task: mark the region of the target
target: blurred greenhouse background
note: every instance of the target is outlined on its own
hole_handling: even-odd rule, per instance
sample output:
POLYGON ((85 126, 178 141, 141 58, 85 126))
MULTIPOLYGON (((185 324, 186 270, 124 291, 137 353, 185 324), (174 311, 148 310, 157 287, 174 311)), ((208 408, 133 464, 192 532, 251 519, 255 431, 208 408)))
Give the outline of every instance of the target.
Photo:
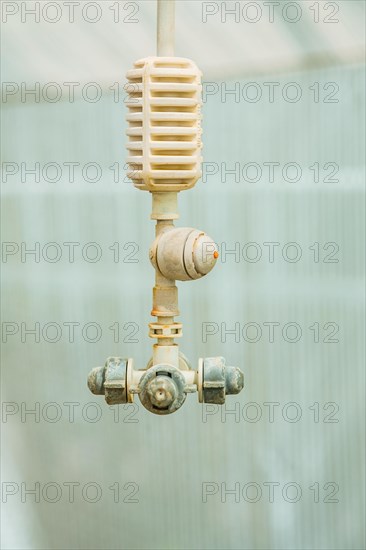
POLYGON ((179 193, 180 225, 202 228, 218 242, 222 259, 206 280, 178 284, 183 335, 180 346, 195 368, 199 357, 221 355, 245 372, 244 392, 228 399, 222 414, 218 408, 202 407, 192 395, 175 415, 157 418, 138 405, 119 407, 119 419, 102 400, 90 395, 86 385, 87 372, 112 355, 134 358, 137 368, 143 368, 150 356, 152 341, 147 337, 154 273, 147 258, 155 227, 150 219, 151 197, 125 181, 124 75, 136 59, 155 54, 155 1, 95 2, 80 15, 87 2, 75 7, 74 23, 69 23, 66 2, 41 3, 39 23, 23 10, 34 9, 35 2, 2 2, 3 87, 2 146, 2 377, 2 548, 11 549, 364 549, 365 485, 364 313, 365 9, 364 1, 310 2, 225 2, 177 1, 176 55, 193 59, 204 73, 204 177, 191 192, 179 193), (38 82, 41 96, 24 94, 25 87, 37 89, 38 82), (40 483, 40 497, 24 492, 35 488, 40 483), (75 101, 68 96, 71 82, 75 83, 75 101), (39 256, 23 253, 39 246, 39 256), (68 497, 71 483, 75 489, 74 502, 68 497), (39 336, 27 332, 39 323, 39 336), (71 247, 74 242, 75 261, 69 259, 71 247), (99 101, 89 100, 101 88, 99 101), (274 499, 269 498, 269 483, 274 489, 274 499), (76 176, 69 178, 72 162, 76 176), (100 251, 100 261, 91 260, 100 251))

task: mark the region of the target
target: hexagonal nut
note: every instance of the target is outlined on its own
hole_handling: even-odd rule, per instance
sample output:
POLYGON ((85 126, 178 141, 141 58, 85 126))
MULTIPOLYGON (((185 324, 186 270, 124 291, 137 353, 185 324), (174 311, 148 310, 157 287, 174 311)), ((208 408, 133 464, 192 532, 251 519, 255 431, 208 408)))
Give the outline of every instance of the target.
POLYGON ((239 393, 243 388, 244 384, 244 376, 242 372, 239 368, 235 367, 226 366, 224 357, 216 357, 204 358, 202 362, 202 397, 200 398, 201 402, 216 404, 224 404, 227 395, 239 393))
POLYGON ((126 381, 128 359, 117 357, 111 357, 107 359, 105 366, 105 379, 104 386, 106 402, 110 405, 123 404, 127 403, 127 379, 126 381))
POLYGON ((203 359, 203 373, 202 388, 203 402, 215 404, 225 404, 225 359, 219 356, 217 357, 209 357, 203 359))

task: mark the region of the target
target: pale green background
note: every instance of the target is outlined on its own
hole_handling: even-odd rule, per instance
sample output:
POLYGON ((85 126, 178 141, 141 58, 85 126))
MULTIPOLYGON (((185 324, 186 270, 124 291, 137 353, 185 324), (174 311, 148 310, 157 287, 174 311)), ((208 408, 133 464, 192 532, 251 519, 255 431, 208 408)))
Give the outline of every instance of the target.
POLYGON ((181 316, 185 328, 181 346, 195 368, 199 356, 222 355, 245 371, 245 391, 227 401, 227 410, 253 401, 261 405, 264 416, 256 423, 215 414, 204 422, 196 396, 189 396, 181 411, 167 418, 155 417, 140 407, 132 424, 124 407, 118 424, 104 401, 93 397, 86 388, 87 373, 110 355, 133 356, 137 367, 143 367, 151 355, 146 326, 150 319, 153 272, 146 255, 155 230, 149 218, 151 197, 127 183, 113 184, 109 166, 118 161, 124 165, 124 102, 115 103, 106 88, 122 77, 135 59, 154 53, 154 3, 140 2, 139 25, 112 27, 106 17, 94 27, 76 22, 73 26, 4 24, 3 46, 5 57, 3 80, 16 82, 90 80, 104 83, 103 99, 97 104, 59 102, 55 104, 12 101, 3 106, 3 162, 98 162, 103 168, 103 180, 95 184, 67 181, 35 184, 12 177, 3 186, 2 239, 17 242, 99 242, 105 254, 99 263, 75 262, 21 262, 18 255, 3 264, 3 322, 98 322, 104 330, 100 342, 87 344, 78 333, 74 344, 67 343, 66 331, 59 343, 22 343, 18 334, 3 345, 2 400, 31 405, 58 402, 64 414, 58 423, 22 421, 19 413, 2 424, 2 482, 98 482, 104 495, 97 504, 84 503, 78 490, 74 504, 67 503, 66 489, 59 503, 21 501, 18 494, 3 505, 3 548, 20 549, 179 549, 364 549, 364 187, 364 69, 362 58, 364 2, 339 2, 341 23, 333 29, 312 23, 308 16, 296 25, 276 23, 271 27, 200 22, 200 2, 178 3, 177 55, 192 57, 204 71, 204 80, 243 85, 247 82, 298 82, 305 93, 295 105, 278 98, 274 103, 222 102, 217 94, 204 105, 204 158, 208 163, 299 162, 304 173, 300 183, 287 183, 279 176, 272 185, 263 177, 261 183, 221 182, 219 174, 179 197, 180 225, 202 228, 218 242, 234 243, 263 242, 300 243, 303 259, 293 264, 282 260, 236 263, 230 255, 203 281, 179 284, 181 316), (222 344, 219 334, 202 343, 202 323, 269 322, 299 322, 304 332, 299 343, 289 344, 278 335, 272 345, 265 331, 259 343, 235 342, 232 335, 222 344), (269 503, 266 491, 258 503, 235 502, 232 495, 222 504, 219 494, 202 503, 202 483, 269 483, 298 482, 304 494, 297 504, 284 501, 279 490, 274 503, 269 503), (116 241, 139 243, 138 263, 114 263, 108 247, 116 241), (114 503, 109 485, 131 481, 139 484, 138 504, 114 503), (314 343, 309 327, 315 322, 339 324, 338 344, 314 343), (309 165, 335 161, 339 166, 338 183, 314 183, 309 165), (338 503, 315 503, 308 487, 315 482, 339 484, 338 503), (338 263, 314 263, 309 247, 315 242, 339 244, 338 263), (109 327, 115 322, 139 324, 138 343, 114 343, 109 327), (309 87, 315 83, 337 82, 339 103, 314 103, 309 87), (89 423, 81 416, 81 407, 92 401, 99 404, 104 415, 98 423, 89 423), (294 401, 302 407, 302 418, 297 424, 283 421, 281 407, 294 401), (338 423, 324 423, 322 406, 330 401, 339 405, 338 423), (69 423, 64 402, 79 402, 74 423, 69 423), (263 402, 281 403, 271 424, 263 402), (320 403, 322 420, 315 424, 310 406, 320 403))

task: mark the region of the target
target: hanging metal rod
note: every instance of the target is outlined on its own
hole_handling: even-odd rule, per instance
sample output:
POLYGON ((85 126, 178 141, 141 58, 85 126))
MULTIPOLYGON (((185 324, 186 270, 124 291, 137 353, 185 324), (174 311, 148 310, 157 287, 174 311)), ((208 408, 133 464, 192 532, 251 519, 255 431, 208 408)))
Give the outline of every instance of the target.
POLYGON ((164 57, 174 57, 175 35, 175 0, 157 0, 157 55, 164 57))

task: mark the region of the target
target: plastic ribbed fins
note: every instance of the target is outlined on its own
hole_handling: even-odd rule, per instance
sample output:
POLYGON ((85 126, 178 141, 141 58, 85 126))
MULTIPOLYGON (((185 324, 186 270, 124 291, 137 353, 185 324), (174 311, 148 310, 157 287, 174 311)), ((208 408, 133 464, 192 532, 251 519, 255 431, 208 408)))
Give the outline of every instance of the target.
POLYGON ((129 112, 127 116, 129 141, 127 145, 128 153, 127 162, 129 166, 128 176, 139 189, 153 191, 179 191, 193 187, 201 175, 201 95, 202 91, 201 80, 201 73, 193 62, 185 58, 167 57, 150 57, 134 63, 135 68, 127 72, 128 83, 126 87, 128 97, 126 102, 129 112))

